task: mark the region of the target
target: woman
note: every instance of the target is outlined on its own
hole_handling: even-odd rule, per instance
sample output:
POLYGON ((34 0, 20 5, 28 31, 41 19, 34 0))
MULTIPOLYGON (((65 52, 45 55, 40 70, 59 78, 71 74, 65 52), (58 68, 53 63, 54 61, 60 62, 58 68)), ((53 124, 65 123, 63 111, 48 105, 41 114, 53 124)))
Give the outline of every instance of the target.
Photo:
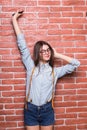
POLYGON ((80 62, 77 60, 61 54, 57 53, 47 42, 43 41, 39 41, 35 44, 34 48, 34 52, 33 59, 32 59, 29 51, 26 45, 26 40, 25 42, 24 36, 21 31, 18 24, 17 20, 23 13, 24 12, 19 12, 17 11, 12 17, 12 21, 15 32, 16 33, 18 46, 21 52, 22 58, 22 60, 26 68, 27 75, 26 88, 26 101, 24 111, 24 121, 26 128, 26 130, 51 130, 53 129, 54 119, 54 112, 52 104, 53 95, 55 90, 55 87, 57 80, 66 74, 71 73, 80 65, 80 62), (61 67, 54 67, 54 57, 62 59, 68 62, 68 64, 61 67))

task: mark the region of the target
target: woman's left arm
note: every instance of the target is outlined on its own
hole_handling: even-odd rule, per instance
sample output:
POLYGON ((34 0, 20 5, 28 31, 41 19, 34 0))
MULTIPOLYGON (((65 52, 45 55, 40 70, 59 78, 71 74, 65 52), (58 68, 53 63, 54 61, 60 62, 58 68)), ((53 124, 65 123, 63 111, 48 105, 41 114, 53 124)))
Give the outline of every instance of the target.
POLYGON ((54 50, 54 56, 55 58, 59 58, 68 62, 68 64, 61 67, 56 67, 57 78, 58 77, 59 78, 65 75, 73 72, 80 64, 80 62, 76 59, 72 58, 68 56, 62 55, 64 54, 57 53, 55 49, 54 50))
POLYGON ((55 51, 57 50, 53 49, 54 51, 54 56, 55 58, 59 58, 64 60, 68 62, 68 63, 72 63, 70 62, 74 59, 68 56, 66 56, 55 51))

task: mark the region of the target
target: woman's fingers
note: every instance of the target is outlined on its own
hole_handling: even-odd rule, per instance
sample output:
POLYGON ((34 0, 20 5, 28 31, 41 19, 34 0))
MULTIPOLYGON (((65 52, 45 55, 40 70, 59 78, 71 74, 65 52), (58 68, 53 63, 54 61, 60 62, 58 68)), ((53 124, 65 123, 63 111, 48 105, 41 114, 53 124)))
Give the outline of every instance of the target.
POLYGON ((19 16, 23 14, 21 13, 25 12, 22 10, 21 11, 17 11, 17 12, 12 14, 12 16, 17 15, 19 16))

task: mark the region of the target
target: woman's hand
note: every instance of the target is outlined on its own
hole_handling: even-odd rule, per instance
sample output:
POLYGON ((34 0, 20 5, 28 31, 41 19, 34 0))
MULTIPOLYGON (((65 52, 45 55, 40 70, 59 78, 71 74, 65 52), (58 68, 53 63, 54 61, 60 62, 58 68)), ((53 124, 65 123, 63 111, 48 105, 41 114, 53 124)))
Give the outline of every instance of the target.
POLYGON ((56 50, 53 48, 54 53, 54 57, 57 58, 58 58, 58 54, 56 50))
POLYGON ((17 11, 17 12, 12 14, 13 18, 12 16, 12 19, 16 19, 16 20, 22 15, 24 11, 22 10, 21 10, 17 11))

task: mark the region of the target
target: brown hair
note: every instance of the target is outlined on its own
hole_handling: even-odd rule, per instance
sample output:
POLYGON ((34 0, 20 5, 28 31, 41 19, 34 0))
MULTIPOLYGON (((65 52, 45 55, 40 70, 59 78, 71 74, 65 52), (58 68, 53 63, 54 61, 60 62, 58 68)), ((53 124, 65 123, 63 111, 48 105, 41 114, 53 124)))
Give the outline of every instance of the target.
POLYGON ((54 52, 52 48, 47 42, 43 41, 40 41, 36 42, 36 43, 34 47, 33 56, 35 66, 38 66, 39 65, 40 57, 39 52, 40 54, 40 49, 43 45, 47 45, 49 48, 51 52, 51 56, 49 61, 49 65, 53 68, 54 62, 54 52))

